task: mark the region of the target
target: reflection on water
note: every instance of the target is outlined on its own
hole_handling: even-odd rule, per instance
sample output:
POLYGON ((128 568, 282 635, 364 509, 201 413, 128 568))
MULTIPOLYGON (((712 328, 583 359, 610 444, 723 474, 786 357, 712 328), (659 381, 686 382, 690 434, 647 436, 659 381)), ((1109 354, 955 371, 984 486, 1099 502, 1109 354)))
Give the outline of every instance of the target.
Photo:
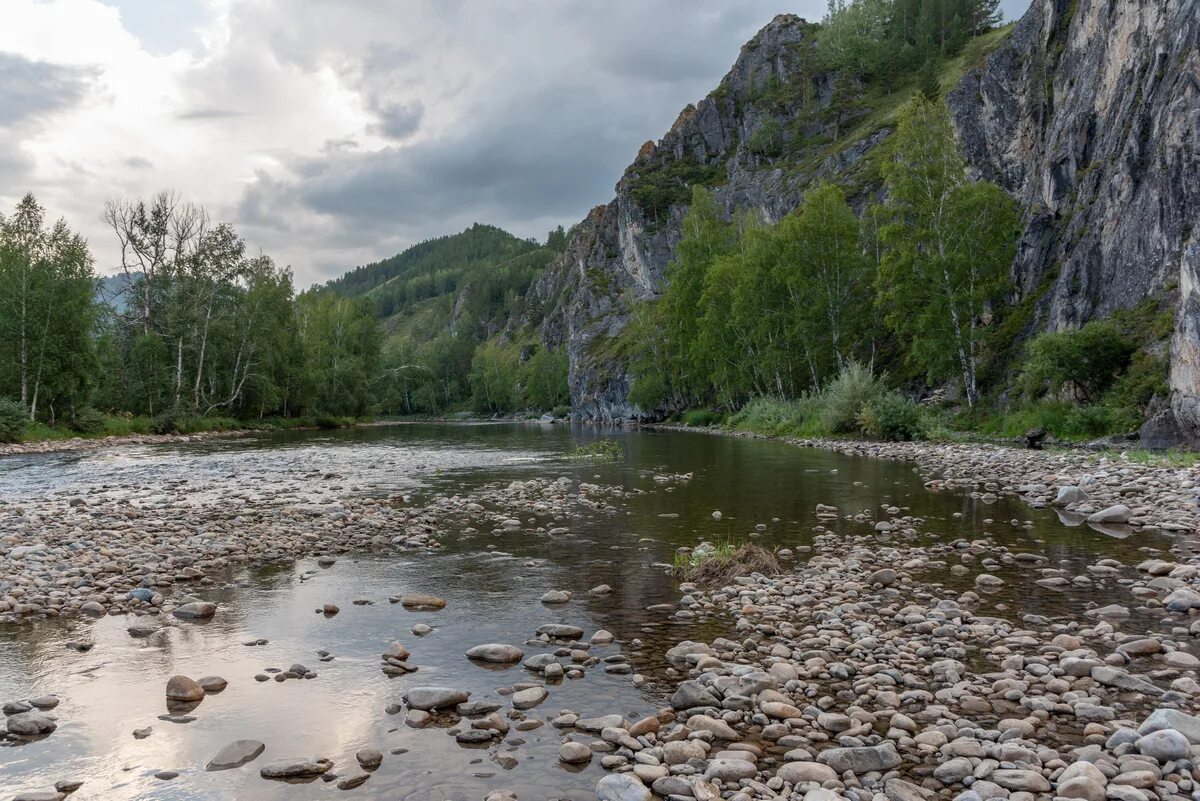
MULTIPOLYGON (((141 641, 128 636, 124 617, 0 627, 0 701, 56 693, 59 729, 43 741, 0 749, 0 784, 6 793, 51 787, 58 779, 86 780, 73 799, 311 799, 337 792, 329 782, 289 785, 259 779, 258 768, 279 756, 329 757, 340 775, 359 773, 353 754, 362 747, 382 750, 385 762, 352 798, 477 799, 498 786, 516 789, 523 798, 591 799, 601 770, 596 759, 583 771, 566 770, 556 759, 561 732, 549 726, 510 735, 491 749, 462 748, 445 729, 412 730, 387 710, 409 686, 443 685, 470 689, 474 700, 507 701, 497 690, 534 677, 519 666, 487 669, 464 658, 466 648, 484 642, 524 643, 542 623, 559 622, 614 632, 617 643, 592 649, 598 657, 621 653, 653 681, 643 689, 594 665, 584 679, 551 685, 549 699, 526 716, 547 721, 566 708, 587 716, 620 712, 633 719, 654 711, 669 694, 661 652, 682 638, 709 639, 730 632, 723 619, 683 624, 647 607, 676 602, 679 593, 662 568, 677 548, 707 539, 745 539, 792 548, 810 543, 816 503, 834 504, 847 514, 892 505, 910 509, 946 542, 992 534, 1013 552, 1041 553, 1070 578, 1103 556, 1134 564, 1167 541, 1147 534, 1127 539, 1004 500, 989 505, 965 495, 928 493, 911 467, 756 441, 691 434, 505 425, 412 425, 14 459, 0 463, 0 501, 23 502, 47 493, 151 493, 183 486, 199 502, 215 502, 231 493, 304 493, 305 483, 320 477, 328 493, 462 493, 491 482, 564 475, 645 492, 626 497, 615 514, 591 513, 571 521, 565 538, 520 531, 446 533, 441 552, 346 556, 326 570, 309 559, 288 567, 240 570, 207 595, 221 604, 211 624, 180 623, 141 641), (190 724, 165 722, 164 682, 173 674, 224 676, 230 686, 200 703, 190 724), (608 435, 624 441, 624 459, 614 463, 575 463, 560 458, 576 441, 608 435), (208 773, 203 767, 228 741, 259 739, 268 745, 260 759, 236 770, 208 773), (379 672, 379 655, 394 638, 405 643, 419 672, 392 679, 379 672), (446 610, 410 612, 386 599, 402 592, 428 592, 447 598, 446 610), (257 682, 254 675, 300 662, 319 673, 316 679, 257 682), (571 604, 546 607, 537 599, 551 588, 575 591, 571 604), (656 483, 656 474, 694 473, 688 482, 656 483), (75 653, 64 643, 82 639, 96 643, 90 653, 75 653), (518 759, 516 767, 505 771, 492 757, 502 751, 518 759), (332 618, 313 612, 330 601, 343 610, 332 618), (416 622, 435 628, 424 638, 409 633, 416 622), (611 596, 588 596, 599 583, 613 586, 611 596), (153 778, 162 769, 180 772, 171 782, 153 778), (149 726, 151 736, 135 740, 132 731, 149 726), (260 638, 270 642, 252 648, 241 643, 260 638)), ((993 571, 1008 583, 981 604, 1008 606, 1007 616, 1078 614, 1084 603, 1127 603, 1132 599, 1113 578, 1092 588, 1058 591, 1032 584, 1041 574, 1012 564, 993 571)), ((930 576, 956 592, 971 588, 971 577, 930 576)))

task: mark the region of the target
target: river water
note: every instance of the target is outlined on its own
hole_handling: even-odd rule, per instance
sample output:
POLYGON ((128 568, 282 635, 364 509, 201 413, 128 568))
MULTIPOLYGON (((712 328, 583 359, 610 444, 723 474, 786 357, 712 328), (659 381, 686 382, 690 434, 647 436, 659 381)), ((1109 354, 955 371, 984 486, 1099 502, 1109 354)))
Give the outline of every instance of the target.
MULTIPOLYGON (((440 685, 469 689, 473 700, 507 701, 497 690, 538 677, 521 667, 485 668, 464 658, 465 649, 483 642, 523 644, 543 622, 611 630, 616 643, 591 650, 598 657, 622 655, 650 680, 644 688, 594 665, 583 679, 551 684, 549 699, 526 716, 547 721, 566 708, 587 717, 618 712, 633 720, 661 708, 672 689, 661 653, 681 639, 711 640, 732 630, 725 619, 683 622, 652 606, 678 601, 677 583, 664 570, 678 548, 709 540, 756 540, 768 547, 799 548, 810 544, 817 503, 837 505, 845 513, 891 505, 912 510, 946 541, 995 534, 1012 550, 1041 553, 1073 576, 1106 555, 1132 565, 1169 546, 1168 539, 1144 533, 1128 539, 1060 522, 1054 513, 1004 499, 991 503, 963 494, 929 492, 913 467, 763 441, 685 433, 525 425, 419 424, 0 459, 0 503, 31 503, 56 493, 124 493, 145 497, 182 488, 199 502, 223 503, 264 489, 321 481, 324 494, 403 496, 410 503, 515 479, 563 476, 629 490, 612 513, 593 513, 570 521, 571 537, 552 537, 529 530, 444 532, 441 551, 346 555, 326 569, 309 558, 285 567, 241 569, 200 594, 221 604, 211 624, 180 623, 144 640, 129 637, 126 616, 0 626, 0 702, 55 693, 59 728, 46 739, 0 748, 0 800, 72 779, 85 781, 71 799, 117 801, 128 799, 366 799, 477 800, 496 787, 512 788, 524 799, 591 799, 602 770, 597 759, 579 771, 556 760, 563 733, 548 725, 483 748, 460 747, 444 727, 414 729, 386 710, 409 686, 440 685), (360 748, 378 748, 385 761, 363 786, 344 792, 322 780, 295 785, 261 780, 257 769, 277 756, 328 756, 341 776, 359 772, 353 756, 360 748), (165 681, 175 673, 224 676, 230 686, 203 701, 188 724, 163 721, 165 681), (268 748, 260 759, 234 771, 206 772, 204 766, 227 742, 242 738, 262 740, 268 748), (380 672, 379 653, 395 638, 410 648, 418 672, 391 679, 380 672), (567 458, 572 447, 600 437, 619 439, 624 455, 608 463, 567 458), (410 592, 433 593, 448 600, 441 611, 410 612, 387 597, 410 592), (259 683, 254 675, 300 662, 319 673, 316 679, 259 683), (538 598, 552 588, 576 593, 570 604, 547 607, 538 598), (65 648, 72 639, 96 643, 86 654, 65 648), (313 613, 329 601, 343 610, 335 618, 313 613), (518 760, 507 771, 492 758, 501 752, 518 760), (423 638, 409 633, 415 622, 435 627, 423 638), (609 596, 588 596, 599 583, 615 588, 609 596), (664 482, 655 477, 688 473, 691 480, 664 482), (169 782, 154 777, 159 771, 179 772, 169 782), (141 740, 131 733, 147 726, 153 733, 141 740), (269 642, 254 648, 241 644, 259 637, 269 642), (318 662, 317 650, 329 651, 332 661, 318 662)), ((1129 603, 1129 594, 1116 581, 1081 592, 1061 593, 1032 584, 1037 574, 1010 565, 994 571, 1009 583, 980 603, 1011 619, 1027 613, 1078 620, 1084 604, 1129 603)), ((926 577, 951 598, 970 586, 947 574, 926 577)))

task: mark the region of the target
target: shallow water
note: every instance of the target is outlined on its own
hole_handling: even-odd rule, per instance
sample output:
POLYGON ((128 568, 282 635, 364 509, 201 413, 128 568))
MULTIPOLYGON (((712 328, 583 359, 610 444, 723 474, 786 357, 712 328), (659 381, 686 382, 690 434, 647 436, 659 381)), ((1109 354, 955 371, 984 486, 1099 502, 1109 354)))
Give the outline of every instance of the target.
MULTIPOLYGON (((183 486, 195 499, 213 503, 240 493, 293 486, 323 498, 358 493, 421 499, 516 479, 563 476, 646 492, 623 498, 614 514, 597 512, 570 521, 571 535, 553 538, 529 531, 445 533, 442 551, 347 555, 325 570, 309 559, 284 568, 245 569, 224 578, 222 590, 192 588, 221 605, 211 624, 181 623, 141 641, 128 637, 126 617, 0 626, 0 701, 52 693, 61 696, 58 730, 40 741, 0 749, 0 798, 74 778, 86 781, 72 799, 312 799, 342 795, 333 783, 285 784, 260 779, 257 769, 278 756, 328 756, 341 776, 359 773, 353 753, 368 746, 384 752, 383 766, 348 796, 365 799, 480 799, 492 788, 511 787, 524 799, 591 799, 601 771, 598 758, 582 771, 565 769, 556 758, 562 733, 547 725, 483 749, 460 747, 444 728, 412 729, 384 711, 408 686, 445 685, 472 690, 472 700, 506 701, 496 690, 536 676, 518 666, 488 670, 462 656, 469 646, 494 641, 522 645, 542 623, 562 622, 614 632, 617 643, 592 650, 600 657, 623 653, 652 682, 643 689, 594 665, 584 679, 549 685, 550 697, 526 716, 548 720, 566 708, 587 716, 620 712, 634 720, 662 706, 670 690, 661 653, 680 639, 710 639, 730 632, 727 620, 681 623, 646 607, 678 600, 675 584, 663 568, 677 549, 707 539, 747 539, 789 548, 810 544, 816 503, 836 504, 844 513, 895 505, 921 515, 945 541, 991 534, 1012 550, 1042 553, 1071 577, 1106 555, 1132 565, 1169 546, 1168 539, 1143 533, 1123 539, 1083 526, 1065 527, 1051 510, 1036 511, 1012 499, 989 503, 961 494, 928 492, 913 467, 766 442, 697 434, 530 425, 401 425, 0 460, 0 503, 30 503, 50 493, 153 495, 183 486), (224 676, 230 687, 203 700, 187 725, 161 721, 164 683, 173 674, 224 676), (208 773, 203 766, 227 742, 243 737, 265 741, 266 753, 241 769, 208 773), (623 441, 624 457, 613 463, 581 463, 563 457, 575 444, 606 435, 623 441), (418 672, 392 679, 379 672, 379 654, 395 638, 411 649, 418 672), (447 598, 446 610, 410 612, 386 598, 403 592, 428 592, 447 598), (299 662, 320 673, 316 679, 257 683, 254 674, 299 662), (544 606, 537 599, 549 589, 573 589, 576 598, 565 606, 544 606), (517 767, 506 771, 489 758, 500 749, 518 758, 517 767), (64 648, 69 639, 94 641, 94 650, 81 654, 64 648), (655 475, 690 472, 691 481, 660 484, 655 475), (615 589, 608 597, 588 597, 588 589, 605 582, 615 589), (335 618, 313 613, 328 601, 342 608, 335 618), (419 621, 436 629, 423 638, 408 632, 419 621), (162 769, 181 773, 171 782, 153 778, 162 769), (149 725, 154 733, 138 741, 132 731, 149 725), (270 640, 264 647, 241 645, 253 637, 270 640), (317 649, 329 650, 334 661, 318 662, 317 649)), ((1078 619, 1085 604, 1130 603, 1133 597, 1113 579, 1092 588, 1057 592, 1034 585, 1035 571, 1008 566, 994 572, 1009 582, 980 606, 1014 620, 1026 613, 1078 619)), ((950 598, 972 584, 948 574, 923 577, 941 583, 950 598)))

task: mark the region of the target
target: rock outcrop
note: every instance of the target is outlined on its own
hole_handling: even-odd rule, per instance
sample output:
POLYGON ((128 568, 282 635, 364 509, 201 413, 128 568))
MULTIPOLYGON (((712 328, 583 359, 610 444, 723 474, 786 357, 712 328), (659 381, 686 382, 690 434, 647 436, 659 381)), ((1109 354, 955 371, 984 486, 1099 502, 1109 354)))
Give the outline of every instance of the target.
MULTIPOLYGON (((1186 437, 1200 435, 1200 247, 1195 230, 1200 201, 1200 3, 1195 0, 1131 3, 1120 0, 1036 0, 1008 37, 946 95, 970 167, 1022 201, 1025 225, 1012 271, 1018 300, 1034 302, 1031 330, 1069 328, 1150 297, 1170 296, 1178 310, 1171 350, 1171 424, 1186 437)), ((793 15, 780 15, 748 42, 717 90, 684 111, 661 141, 646 143, 618 183, 613 201, 593 209, 575 230, 567 250, 536 283, 532 293, 543 340, 568 347, 572 404, 588 420, 650 417, 663 410, 640 409, 629 399, 628 337, 621 337, 637 304, 662 293, 666 268, 680 239, 689 195, 680 189, 647 202, 647 182, 708 184, 727 211, 747 207, 771 223, 799 206, 806 187, 824 176, 838 179, 858 206, 881 189, 878 172, 866 157, 892 133, 884 123, 844 124, 845 134, 826 119, 835 76, 814 68, 814 27, 793 15)))

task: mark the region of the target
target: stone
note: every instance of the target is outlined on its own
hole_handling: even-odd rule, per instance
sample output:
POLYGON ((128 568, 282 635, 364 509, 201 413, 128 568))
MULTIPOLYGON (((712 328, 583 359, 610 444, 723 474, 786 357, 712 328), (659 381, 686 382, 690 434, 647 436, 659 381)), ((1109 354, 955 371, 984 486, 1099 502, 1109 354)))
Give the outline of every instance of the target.
POLYGON ((469 700, 470 692, 446 687, 415 687, 410 689, 403 696, 406 703, 410 708, 420 710, 431 710, 455 706, 469 700))
POLYGON ((1089 496, 1086 491, 1076 486, 1066 485, 1059 488, 1055 497, 1051 503, 1055 506, 1065 506, 1089 500, 1089 496))
POLYGON ((543 702, 548 696, 548 691, 543 687, 537 686, 515 692, 511 697, 511 701, 514 708, 522 710, 531 708, 543 702))
POLYGON ((682 764, 692 759, 698 759, 702 760, 706 758, 707 752, 700 742, 688 739, 668 742, 663 745, 663 761, 667 766, 682 764))
POLYGON ((470 659, 492 663, 505 664, 519 662, 524 658, 524 652, 516 646, 499 643, 489 643, 472 647, 466 652, 466 656, 470 659))
POLYGON ((582 628, 565 624, 546 624, 539 627, 536 632, 540 635, 545 635, 552 638, 581 638, 584 632, 582 628))
POLYGON ((1122 524, 1127 523, 1132 519, 1133 515, 1132 511, 1129 507, 1122 504, 1116 504, 1091 514, 1087 519, 1087 523, 1108 524, 1122 524))
POLYGON ((652 795, 651 791, 636 777, 626 773, 619 773, 606 775, 599 780, 596 787, 596 795, 597 801, 651 801, 652 795))
POLYGON ((265 779, 281 780, 298 779, 318 776, 332 769, 332 762, 324 758, 293 757, 275 760, 261 768, 260 775, 265 779))
POLYGON ((541 602, 547 604, 563 604, 568 603, 571 599, 571 594, 567 592, 558 590, 554 590, 544 593, 540 598, 541 602))
POLYGON ((592 758, 592 751, 585 744, 573 741, 569 741, 562 744, 559 749, 559 760, 568 764, 584 764, 590 762, 592 758))
POLYGON ((735 759, 713 759, 708 762, 704 773, 705 779, 718 779, 723 782, 737 782, 743 779, 753 778, 757 772, 756 766, 747 760, 735 759))
POLYGON ((1036 793, 1050 792, 1051 787, 1049 782, 1039 771, 1016 769, 1000 769, 994 771, 988 776, 989 780, 1009 790, 1036 793))
POLYGON ((406 594, 401 596, 401 604, 406 608, 420 610, 439 610, 445 608, 446 604, 445 599, 436 596, 425 594, 406 594))
POLYGON ((1185 735, 1173 729, 1160 729, 1142 736, 1135 743, 1135 747, 1143 754, 1153 757, 1162 763, 1173 760, 1190 758, 1190 743, 1185 735))
POLYGON ((886 771, 901 765, 901 759, 895 748, 894 744, 889 741, 875 746, 858 746, 834 748, 823 751, 816 757, 818 761, 828 765, 839 774, 849 771, 859 774, 875 771, 886 771))
POLYGON ((28 711, 10 715, 6 721, 6 727, 9 734, 24 736, 38 736, 52 733, 57 727, 57 723, 51 718, 39 711, 28 711))
POLYGON ((777 769, 776 776, 786 782, 793 784, 808 782, 824 783, 828 781, 835 781, 839 779, 837 772, 830 766, 816 762, 799 761, 795 762, 786 762, 777 769))
POLYGON ((383 760, 383 755, 379 750, 371 748, 359 750, 356 754, 356 760, 361 768, 369 772, 379 768, 383 760))
POLYGON ((1165 729, 1172 729, 1184 735, 1191 744, 1195 745, 1200 744, 1200 718, 1176 710, 1163 708, 1157 710, 1149 715, 1138 728, 1138 733, 1143 735, 1165 729))
POLYGON ((237 768, 252 761, 262 754, 265 749, 265 744, 257 740, 241 739, 232 742, 221 749, 206 765, 206 771, 217 771, 237 768))
POLYGON ((695 681, 683 681, 671 698, 671 706, 676 709, 683 710, 699 707, 720 707, 720 701, 706 688, 695 681))
POLYGON ((216 605, 212 603, 199 601, 184 604, 173 610, 172 614, 177 617, 183 619, 207 619, 213 617, 216 611, 216 605))
POLYGON ((209 694, 218 693, 224 690, 228 685, 227 680, 222 677, 216 676, 205 676, 196 680, 196 683, 204 690, 205 694, 209 694))
POLYGON ((168 681, 166 687, 166 698, 171 701, 188 702, 193 702, 202 700, 206 694, 204 688, 196 681, 186 676, 180 675, 174 675, 168 681))

